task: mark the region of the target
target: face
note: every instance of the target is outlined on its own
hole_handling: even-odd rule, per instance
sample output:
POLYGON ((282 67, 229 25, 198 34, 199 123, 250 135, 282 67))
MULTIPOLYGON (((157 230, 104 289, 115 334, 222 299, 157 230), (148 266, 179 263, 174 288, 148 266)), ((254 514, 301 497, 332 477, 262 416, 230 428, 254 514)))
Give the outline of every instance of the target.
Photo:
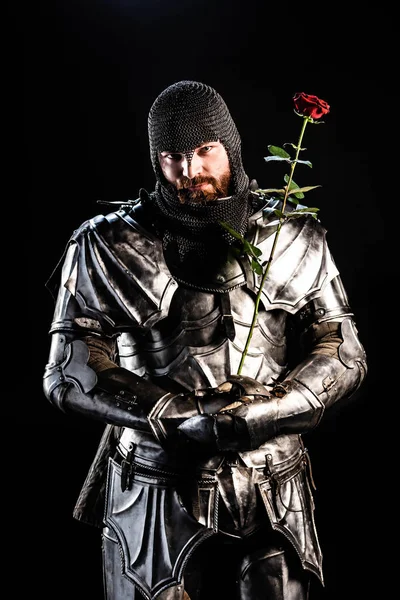
POLYGON ((229 160, 224 146, 218 141, 205 143, 193 150, 193 156, 191 160, 183 153, 164 151, 160 152, 159 157, 160 164, 164 177, 177 191, 181 203, 192 202, 205 203, 209 201, 228 196, 231 177, 229 160))

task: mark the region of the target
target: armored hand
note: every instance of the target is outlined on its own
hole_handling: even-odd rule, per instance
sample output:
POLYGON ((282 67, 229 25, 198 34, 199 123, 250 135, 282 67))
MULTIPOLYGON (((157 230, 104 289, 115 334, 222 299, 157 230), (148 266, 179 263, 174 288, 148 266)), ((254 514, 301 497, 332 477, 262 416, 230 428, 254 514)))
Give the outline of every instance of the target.
POLYGON ((244 391, 238 399, 239 404, 223 408, 210 415, 201 415, 188 420, 179 427, 179 431, 191 439, 203 444, 214 444, 216 448, 223 451, 256 449, 272 438, 284 434, 302 434, 316 428, 323 417, 325 410, 341 401, 347 400, 357 389, 365 377, 366 371, 365 352, 357 337, 355 326, 351 319, 347 318, 340 323, 334 324, 333 341, 331 335, 332 325, 323 323, 313 329, 317 332, 323 330, 314 345, 314 351, 288 373, 283 381, 275 384, 270 393, 256 390, 263 387, 256 382, 246 377, 231 376, 231 380, 244 391), (323 333, 328 326, 328 334, 323 333))
POLYGON ((172 442, 179 437, 188 438, 180 433, 180 427, 188 420, 207 415, 217 413, 222 409, 231 406, 238 396, 231 383, 226 382, 215 388, 211 388, 199 389, 188 392, 177 394, 169 393, 160 398, 148 413, 148 420, 154 434, 159 441, 163 443, 167 441, 172 442))
POLYGON ((154 408, 149 415, 149 421, 156 436, 161 441, 168 438, 172 439, 178 434, 185 439, 190 440, 212 451, 235 449, 244 449, 251 446, 248 427, 245 419, 241 418, 240 410, 250 404, 254 405, 266 402, 271 394, 262 384, 248 377, 231 375, 228 380, 216 388, 209 388, 178 396, 164 397, 154 408))

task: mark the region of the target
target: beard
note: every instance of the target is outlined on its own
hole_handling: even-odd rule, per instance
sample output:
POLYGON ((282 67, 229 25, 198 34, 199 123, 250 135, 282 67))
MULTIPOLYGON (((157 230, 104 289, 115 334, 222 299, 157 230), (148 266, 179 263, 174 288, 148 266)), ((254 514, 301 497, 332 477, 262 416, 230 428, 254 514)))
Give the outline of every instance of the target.
POLYGON ((231 179, 230 171, 223 174, 219 179, 211 176, 197 176, 191 179, 185 176, 180 178, 176 186, 174 186, 181 204, 191 203, 202 204, 228 196, 231 179), (202 189, 194 190, 189 188, 204 183, 211 184, 212 188, 211 190, 203 190, 202 189))

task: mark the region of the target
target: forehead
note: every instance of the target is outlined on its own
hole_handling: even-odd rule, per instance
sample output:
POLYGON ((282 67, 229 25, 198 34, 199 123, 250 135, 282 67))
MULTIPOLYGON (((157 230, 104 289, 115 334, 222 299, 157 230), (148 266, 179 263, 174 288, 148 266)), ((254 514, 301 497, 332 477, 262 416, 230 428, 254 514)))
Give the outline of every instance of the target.
POLYGON ((189 153, 192 154, 199 151, 206 146, 223 147, 222 143, 218 140, 219 141, 212 140, 202 142, 202 143, 192 148, 180 149, 165 148, 165 149, 159 151, 161 155, 170 154, 168 153, 179 154, 185 154, 189 153))

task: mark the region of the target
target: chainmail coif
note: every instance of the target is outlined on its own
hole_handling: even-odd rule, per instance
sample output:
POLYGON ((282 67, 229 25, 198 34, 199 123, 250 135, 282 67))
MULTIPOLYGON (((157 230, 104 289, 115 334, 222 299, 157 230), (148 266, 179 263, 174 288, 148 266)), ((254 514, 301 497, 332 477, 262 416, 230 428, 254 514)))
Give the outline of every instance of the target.
POLYGON ((179 263, 209 265, 221 250, 234 242, 234 238, 218 223, 225 220, 234 229, 243 235, 247 228, 248 218, 252 211, 249 198, 249 180, 243 168, 241 153, 241 140, 236 126, 222 97, 211 87, 195 81, 181 81, 168 87, 156 98, 149 112, 148 127, 151 160, 157 181, 155 192, 152 196, 158 213, 161 218, 164 250, 172 249, 179 258, 179 263), (204 143, 219 140, 226 150, 231 170, 231 196, 201 204, 194 202, 181 203, 174 187, 169 184, 164 177, 159 162, 159 153, 163 151, 191 154, 194 149, 204 143))

